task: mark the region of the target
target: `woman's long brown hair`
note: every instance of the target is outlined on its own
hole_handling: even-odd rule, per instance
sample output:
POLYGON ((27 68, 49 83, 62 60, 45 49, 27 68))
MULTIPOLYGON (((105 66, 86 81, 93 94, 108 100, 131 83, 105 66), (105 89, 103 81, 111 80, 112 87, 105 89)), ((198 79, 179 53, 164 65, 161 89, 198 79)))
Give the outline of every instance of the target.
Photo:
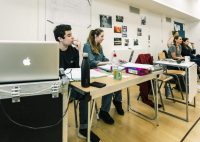
POLYGON ((96 43, 95 41, 95 37, 99 36, 103 31, 102 29, 98 28, 94 30, 92 30, 90 31, 89 36, 87 40, 87 41, 91 46, 93 52, 97 54, 99 54, 100 49, 102 48, 100 44, 101 43, 96 43))

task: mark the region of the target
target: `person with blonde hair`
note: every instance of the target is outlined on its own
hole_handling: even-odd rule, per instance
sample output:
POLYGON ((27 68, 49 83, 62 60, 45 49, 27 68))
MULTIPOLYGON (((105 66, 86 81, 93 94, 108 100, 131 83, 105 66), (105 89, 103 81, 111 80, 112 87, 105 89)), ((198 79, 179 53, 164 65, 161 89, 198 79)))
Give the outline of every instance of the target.
POLYGON ((169 38, 167 42, 167 47, 170 48, 174 43, 174 38, 175 36, 179 36, 179 32, 177 31, 172 31, 172 37, 169 38))
MULTIPOLYGON (((109 63, 109 59, 105 57, 101 44, 104 39, 104 32, 102 29, 98 28, 94 30, 91 30, 90 32, 86 44, 84 44, 83 51, 84 52, 88 53, 89 61, 91 69, 92 68, 96 68, 97 66, 104 65, 109 63)), ((120 115, 124 115, 124 111, 122 107, 122 99, 121 90, 104 96, 102 97, 102 101, 99 116, 99 118, 103 120, 105 123, 110 124, 114 124, 114 120, 113 119, 110 115, 109 112, 111 104, 112 98, 113 95, 113 104, 114 104, 118 114, 120 115)))

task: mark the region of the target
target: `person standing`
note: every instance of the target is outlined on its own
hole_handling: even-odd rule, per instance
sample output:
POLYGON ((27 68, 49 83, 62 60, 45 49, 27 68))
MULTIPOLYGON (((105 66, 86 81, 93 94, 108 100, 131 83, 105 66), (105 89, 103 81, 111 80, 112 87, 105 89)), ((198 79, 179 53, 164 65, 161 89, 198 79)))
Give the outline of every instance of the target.
POLYGON ((168 48, 172 46, 174 43, 174 38, 175 36, 179 36, 179 32, 177 31, 172 31, 172 37, 169 38, 167 42, 167 46, 168 48))

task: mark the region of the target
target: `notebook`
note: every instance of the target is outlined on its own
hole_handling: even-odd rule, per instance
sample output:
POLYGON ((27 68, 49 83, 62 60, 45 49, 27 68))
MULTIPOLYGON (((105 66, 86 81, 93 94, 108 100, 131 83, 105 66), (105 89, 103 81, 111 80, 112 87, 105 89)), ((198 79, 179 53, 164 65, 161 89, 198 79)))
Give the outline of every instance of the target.
POLYGON ((0 84, 9 83, 16 83, 29 82, 42 81, 55 80, 59 78, 59 51, 58 44, 55 42, 37 42, 7 41, 0 41, 0 84))

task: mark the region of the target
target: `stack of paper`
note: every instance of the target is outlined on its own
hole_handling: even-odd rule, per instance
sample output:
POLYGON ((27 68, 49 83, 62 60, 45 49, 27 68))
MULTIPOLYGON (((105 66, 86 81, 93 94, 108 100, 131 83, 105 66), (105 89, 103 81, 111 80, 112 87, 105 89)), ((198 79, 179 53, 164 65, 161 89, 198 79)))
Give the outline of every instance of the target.
MULTIPOLYGON (((99 68, 106 71, 111 72, 112 70, 112 65, 107 65, 109 64, 105 65, 99 66, 97 67, 99 68)), ((118 66, 118 70, 123 70, 125 68, 122 66, 118 66)))
POLYGON ((132 63, 128 62, 130 63, 126 63, 120 66, 126 67, 130 67, 141 68, 151 70, 153 69, 153 65, 145 64, 140 64, 132 63))
MULTIPOLYGON (((69 68, 65 70, 65 73, 68 79, 70 79, 70 81, 80 81, 81 79, 81 68, 69 68)), ((91 69, 90 72, 90 78, 97 78, 107 76, 107 74, 97 71, 93 69, 91 69)))

